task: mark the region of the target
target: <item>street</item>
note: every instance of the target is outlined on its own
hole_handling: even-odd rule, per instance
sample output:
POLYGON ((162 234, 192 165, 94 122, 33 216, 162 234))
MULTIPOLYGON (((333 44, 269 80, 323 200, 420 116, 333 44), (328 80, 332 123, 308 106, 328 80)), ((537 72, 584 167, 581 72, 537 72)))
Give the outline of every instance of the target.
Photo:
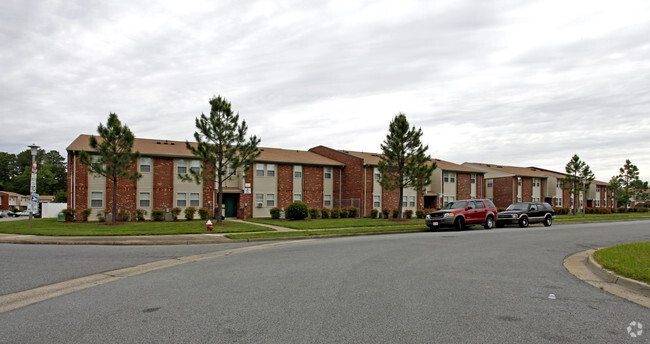
MULTIPOLYGON (((588 343, 649 343, 650 335, 647 331, 633 339, 626 329, 633 320, 650 328, 650 310, 595 288, 576 278, 563 267, 563 259, 571 254, 589 249, 636 241, 650 241, 650 220, 612 223, 541 226, 484 230, 429 232, 293 241, 252 251, 243 251, 157 270, 100 285, 0 314, 0 343, 125 343, 521 343, 550 343, 565 342, 588 343)), ((269 244, 265 242, 210 245, 141 247, 0 245, 0 294, 4 295, 84 276, 160 260, 269 244)))

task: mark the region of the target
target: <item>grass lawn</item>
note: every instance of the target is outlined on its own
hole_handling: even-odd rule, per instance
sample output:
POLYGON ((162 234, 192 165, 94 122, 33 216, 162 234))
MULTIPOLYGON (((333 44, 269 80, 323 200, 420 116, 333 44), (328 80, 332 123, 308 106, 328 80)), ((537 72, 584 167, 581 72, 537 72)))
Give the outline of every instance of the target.
POLYGON ((403 226, 424 226, 424 219, 398 220, 400 221, 381 219, 360 218, 348 219, 321 219, 296 221, 275 219, 263 218, 253 218, 245 220, 247 221, 255 223, 261 223, 301 230, 314 229, 350 228, 359 227, 379 227, 394 226, 398 227, 403 226))
POLYGON ((614 214, 586 214, 583 218, 582 214, 570 215, 557 215, 554 221, 556 223, 567 223, 588 222, 611 221, 638 220, 644 220, 642 219, 650 220, 650 213, 618 213, 614 214))
MULTIPOLYGON (((0 233, 54 236, 115 236, 148 235, 193 234, 200 234, 207 233, 204 221, 187 221, 181 220, 173 222, 153 222, 149 221, 139 222, 128 222, 115 225, 105 223, 93 222, 82 223, 78 222, 58 222, 54 219, 33 219, 33 227, 30 231, 27 219, 23 220, 7 221, 0 222, 0 233)), ((226 225, 220 226, 215 225, 212 233, 250 232, 255 231, 267 231, 272 229, 252 224, 225 221, 226 225)))
POLYGON ((276 232, 254 233, 231 234, 225 236, 231 239, 277 238, 292 237, 304 237, 313 236, 330 235, 351 234, 364 233, 383 232, 421 230, 425 230, 428 228, 424 225, 420 224, 420 226, 406 225, 408 226, 399 226, 364 228, 332 229, 295 231, 289 232, 276 232))
POLYGON ((594 255, 595 260, 599 262, 604 268, 612 271, 620 275, 650 284, 650 242, 638 242, 634 243, 614 246, 596 251, 594 255))

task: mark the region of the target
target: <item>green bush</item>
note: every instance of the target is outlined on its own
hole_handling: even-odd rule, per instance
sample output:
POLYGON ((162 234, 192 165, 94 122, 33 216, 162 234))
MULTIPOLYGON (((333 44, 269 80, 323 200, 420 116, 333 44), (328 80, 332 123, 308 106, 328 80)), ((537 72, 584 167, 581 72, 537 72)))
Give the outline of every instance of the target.
POLYGON ((335 208, 336 209, 332 209, 331 214, 331 218, 336 219, 340 217, 340 210, 335 208))
POLYGON ((557 216, 558 215, 565 215, 569 213, 570 211, 570 209, 569 208, 559 207, 554 209, 557 216))
POLYGON ((145 217, 148 213, 146 210, 142 209, 136 209, 136 217, 137 221, 145 221, 145 217))
POLYGON ((62 210, 62 214, 63 213, 65 217, 65 221, 69 222, 73 222, 75 219, 76 210, 71 208, 67 208, 67 209, 62 210))
POLYGON ((209 210, 206 208, 199 208, 198 212, 201 220, 207 220, 209 216, 209 210))
POLYGON ((648 212, 648 208, 644 207, 642 207, 634 206, 636 207, 632 209, 636 209, 636 212, 643 213, 648 212))
POLYGON ((409 209, 408 209, 404 211, 404 214, 407 219, 411 219, 411 218, 413 214, 413 210, 409 209))
POLYGON ((416 217, 419 219, 424 219, 426 214, 424 210, 417 210, 416 213, 416 217))
POLYGON ((184 210, 185 219, 189 221, 194 219, 195 214, 197 210, 196 209, 195 207, 190 207, 192 206, 188 207, 184 210))
POLYGON ((332 211, 328 208, 322 208, 321 211, 321 217, 324 219, 328 219, 330 216, 330 212, 332 211))
POLYGON ((280 215, 281 209, 277 207, 275 207, 270 209, 270 214, 272 219, 279 219, 280 215))
POLYGON ((126 210, 122 209, 118 211, 117 217, 118 221, 128 222, 130 219, 130 213, 126 210))
POLYGON ((100 210, 97 214, 97 218, 99 222, 105 222, 106 220, 105 216, 106 212, 107 211, 100 210))
POLYGON ((82 221, 87 222, 90 215, 92 211, 90 208, 83 208, 85 209, 81 209, 80 213, 82 217, 82 221))
POLYGON ((319 215, 319 209, 317 208, 310 208, 309 211, 309 217, 312 219, 317 219, 319 215))
POLYGON ((349 217, 349 209, 347 208, 340 208, 339 210, 340 218, 345 218, 349 217))
POLYGON ((302 220, 308 217, 309 213, 306 204, 300 201, 296 201, 289 205, 287 209, 286 215, 288 219, 295 220, 302 220))
POLYGON ((395 218, 399 218, 399 209, 393 209, 392 214, 392 218, 397 219, 395 218))
POLYGON ((379 214, 379 210, 377 209, 371 209, 370 213, 370 217, 373 218, 377 218, 378 214, 379 214))
POLYGON ((355 207, 348 207, 348 217, 351 218, 356 218, 358 214, 358 209, 355 207))
POLYGON ((383 208, 382 210, 382 214, 384 219, 387 219, 390 213, 390 209, 386 208, 383 208))
POLYGON ((153 210, 152 208, 152 220, 157 221, 163 221, 164 219, 164 213, 162 209, 158 209, 154 208, 153 210))
POLYGON ((497 207, 497 212, 502 212, 506 210, 506 208, 501 207, 497 207))
POLYGON ((173 219, 175 222, 178 218, 179 213, 180 215, 181 209, 182 208, 176 207, 175 207, 170 210, 173 219))

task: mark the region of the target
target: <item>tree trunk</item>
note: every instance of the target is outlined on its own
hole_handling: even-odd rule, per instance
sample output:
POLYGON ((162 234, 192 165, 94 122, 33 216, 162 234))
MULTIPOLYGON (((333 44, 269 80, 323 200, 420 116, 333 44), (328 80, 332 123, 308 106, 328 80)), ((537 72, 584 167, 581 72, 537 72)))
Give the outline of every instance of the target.
POLYGON ((399 190, 400 190, 399 195, 398 204, 398 218, 402 218, 403 202, 403 186, 401 186, 399 190))
POLYGON ((114 223, 116 222, 117 214, 117 179, 115 176, 113 179, 113 198, 112 217, 112 222, 114 223))
POLYGON ((218 180, 218 187, 217 208, 217 213, 216 215, 217 223, 220 224, 222 223, 222 207, 223 197, 222 180, 218 180))

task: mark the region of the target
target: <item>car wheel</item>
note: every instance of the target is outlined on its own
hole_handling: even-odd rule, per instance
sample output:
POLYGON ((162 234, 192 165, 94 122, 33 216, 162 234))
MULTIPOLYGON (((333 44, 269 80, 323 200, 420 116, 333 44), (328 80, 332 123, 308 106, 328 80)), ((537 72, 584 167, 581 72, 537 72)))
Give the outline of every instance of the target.
POLYGON ((523 227, 522 228, 528 227, 529 223, 529 222, 527 217, 522 217, 519 221, 519 227, 523 227))
POLYGON ((488 216, 486 219, 484 226, 485 229, 491 230, 493 228, 494 224, 494 220, 492 216, 488 216))
POLYGON ((553 221, 551 216, 546 216, 543 222, 544 226, 549 227, 552 225, 552 221, 553 221))
POLYGON ((460 218, 460 217, 456 219, 454 223, 454 228, 457 230, 462 230, 464 226, 464 222, 463 218, 460 218))

